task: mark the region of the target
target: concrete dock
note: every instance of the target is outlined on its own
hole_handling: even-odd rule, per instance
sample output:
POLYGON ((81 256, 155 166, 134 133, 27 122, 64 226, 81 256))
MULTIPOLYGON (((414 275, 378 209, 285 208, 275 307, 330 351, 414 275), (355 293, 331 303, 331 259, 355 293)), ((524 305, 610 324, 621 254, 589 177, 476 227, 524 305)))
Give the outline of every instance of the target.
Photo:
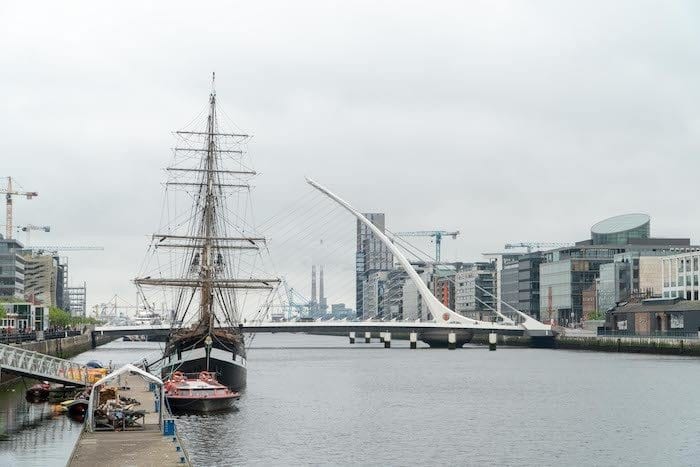
POLYGON ((147 411, 144 420, 144 428, 124 431, 97 431, 93 432, 83 431, 75 446, 68 465, 79 467, 92 467, 96 465, 105 467, 130 466, 175 466, 190 465, 186 454, 179 441, 176 437, 163 435, 159 425, 159 417, 154 405, 154 394, 146 389, 146 384, 139 376, 129 376, 128 381, 132 389, 119 391, 120 395, 135 399, 140 402, 139 408, 147 411))

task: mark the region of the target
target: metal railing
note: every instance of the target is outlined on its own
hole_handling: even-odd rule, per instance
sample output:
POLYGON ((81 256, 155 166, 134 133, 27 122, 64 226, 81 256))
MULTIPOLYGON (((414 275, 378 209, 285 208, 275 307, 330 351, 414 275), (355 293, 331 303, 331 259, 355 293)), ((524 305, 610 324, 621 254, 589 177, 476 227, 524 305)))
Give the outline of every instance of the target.
POLYGON ((3 344, 0 344, 0 366, 2 370, 12 373, 31 376, 40 379, 83 385, 88 381, 88 370, 86 366, 56 357, 3 344))
POLYGON ((603 330, 599 329, 596 336, 603 337, 628 338, 645 338, 643 339, 654 338, 681 339, 700 339, 700 332, 676 331, 655 331, 643 333, 636 333, 632 331, 616 330, 603 330))
MULTIPOLYGON (((0 343, 7 344, 29 342, 37 340, 37 333, 35 332, 24 333, 20 332, 14 332, 12 333, 4 333, 0 334, 0 343)), ((50 331, 52 332, 45 331, 43 334, 43 340, 48 340, 81 335, 81 331, 69 330, 65 331, 50 331)))

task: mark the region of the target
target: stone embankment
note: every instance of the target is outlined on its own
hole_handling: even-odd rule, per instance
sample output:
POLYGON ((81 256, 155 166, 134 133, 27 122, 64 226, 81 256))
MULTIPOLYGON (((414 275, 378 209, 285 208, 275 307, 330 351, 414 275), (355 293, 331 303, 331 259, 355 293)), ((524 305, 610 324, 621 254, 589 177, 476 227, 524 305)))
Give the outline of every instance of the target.
MULTIPOLYGON (((628 336, 617 337, 613 336, 574 336, 558 335, 554 341, 554 348, 558 349, 637 353, 696 356, 700 356, 700 339, 689 339, 658 337, 628 336)), ((498 345, 531 347, 530 338, 523 336, 508 336, 498 335, 498 345)), ((477 335, 472 339, 470 343, 488 345, 488 336, 477 335)))
MULTIPOLYGON (((85 351, 91 350, 92 346, 91 335, 89 331, 80 335, 56 339, 45 340, 41 341, 27 342, 20 344, 16 344, 16 346, 29 350, 38 352, 62 358, 69 358, 85 351)), ((101 336, 96 336, 97 345, 103 345, 115 339, 113 337, 101 336)))

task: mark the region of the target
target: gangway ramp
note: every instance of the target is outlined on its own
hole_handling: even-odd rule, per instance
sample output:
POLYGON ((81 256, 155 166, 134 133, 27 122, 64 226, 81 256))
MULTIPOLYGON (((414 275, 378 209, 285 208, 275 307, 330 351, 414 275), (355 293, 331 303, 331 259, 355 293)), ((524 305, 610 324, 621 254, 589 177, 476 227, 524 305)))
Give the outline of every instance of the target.
POLYGON ((0 371, 31 378, 69 385, 86 386, 88 379, 88 367, 71 361, 32 351, 0 343, 0 371))

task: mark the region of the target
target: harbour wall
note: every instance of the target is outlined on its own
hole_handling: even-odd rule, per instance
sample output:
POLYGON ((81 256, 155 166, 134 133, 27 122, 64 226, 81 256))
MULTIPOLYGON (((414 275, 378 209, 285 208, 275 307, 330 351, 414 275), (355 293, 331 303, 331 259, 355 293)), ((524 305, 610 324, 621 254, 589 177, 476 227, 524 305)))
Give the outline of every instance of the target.
MULTIPOLYGON (((626 336, 622 337, 607 336, 575 337, 560 335, 554 339, 553 348, 558 349, 610 352, 642 353, 653 354, 700 356, 700 339, 685 339, 626 336)), ((498 335, 498 345, 529 347, 533 346, 529 337, 523 336, 510 336, 498 335)), ((475 335, 471 342, 475 344, 488 345, 488 336, 480 335, 475 335)))
MULTIPOLYGON (((89 332, 76 336, 41 341, 27 342, 15 345, 24 349, 38 352, 49 355, 55 356, 61 358, 69 358, 78 354, 92 349, 92 344, 91 335, 89 332)), ((97 346, 102 345, 114 340, 114 337, 102 336, 95 336, 97 346)))

